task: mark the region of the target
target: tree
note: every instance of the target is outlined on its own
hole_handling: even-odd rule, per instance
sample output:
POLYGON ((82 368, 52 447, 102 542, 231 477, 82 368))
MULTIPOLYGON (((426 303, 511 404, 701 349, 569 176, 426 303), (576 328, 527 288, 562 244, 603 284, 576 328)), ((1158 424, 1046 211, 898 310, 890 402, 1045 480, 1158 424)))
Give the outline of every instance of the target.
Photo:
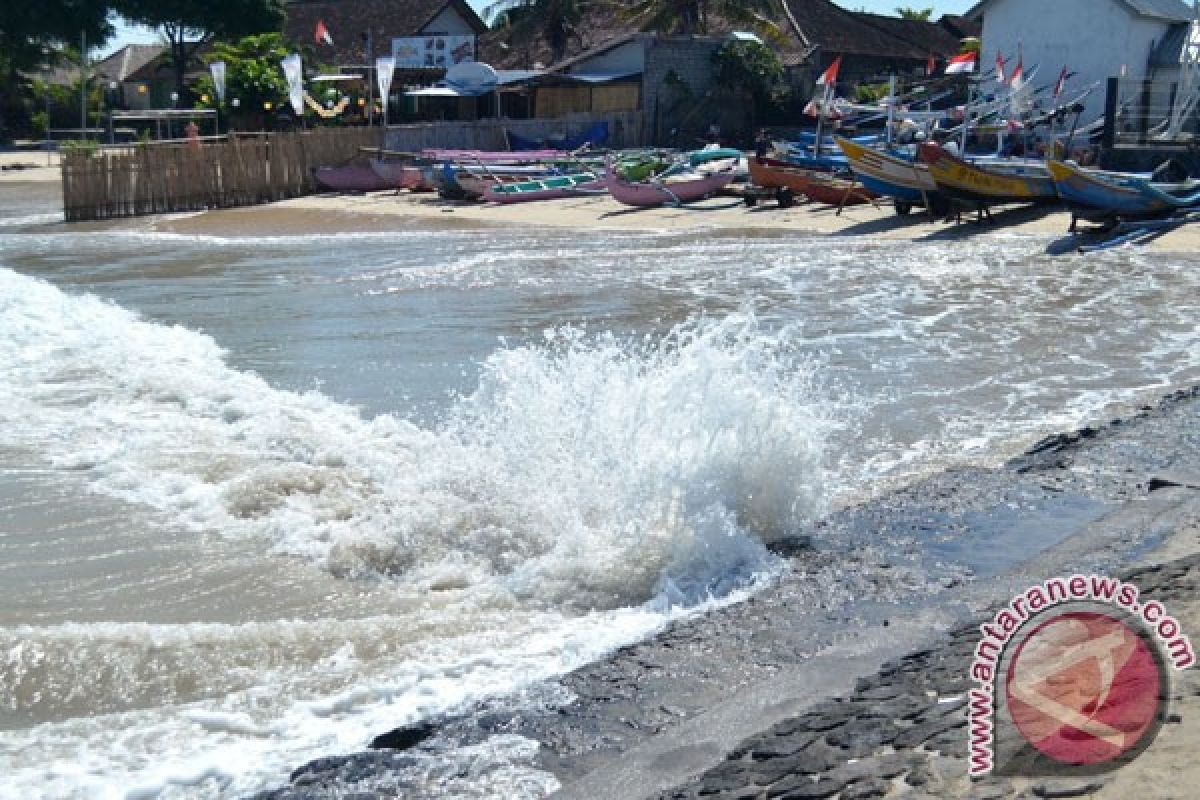
MULTIPOLYGON (((291 52, 280 33, 266 33, 244 37, 235 43, 216 43, 207 61, 224 61, 226 65, 226 103, 230 120, 235 127, 262 127, 264 103, 270 102, 274 107, 281 107, 287 98, 287 84, 279 63, 291 52), (235 107, 229 101, 236 97, 240 103, 235 107)), ((198 83, 198 90, 211 98, 209 104, 216 108, 216 93, 211 76, 205 75, 198 83)))
POLYGON ((231 40, 250 34, 281 31, 285 16, 283 0, 114 0, 123 15, 132 21, 159 29, 168 43, 177 93, 183 106, 190 104, 185 78, 188 67, 200 49, 217 39, 231 40))
POLYGON ((483 9, 483 16, 492 20, 492 28, 508 28, 514 38, 525 39, 539 34, 550 47, 552 63, 563 60, 571 40, 579 38, 579 29, 588 0, 500 0, 483 9))
POLYGON ((112 27, 108 20, 112 0, 37 0, 33 2, 6 0, 0 4, 0 139, 24 110, 20 101, 21 72, 32 70, 56 60, 72 49, 77 54, 81 35, 86 35, 89 45, 100 45, 112 34, 112 27))
POLYGON ((783 14, 781 0, 635 0, 621 12, 625 18, 640 23, 642 30, 689 34, 707 34, 710 14, 719 17, 736 26, 758 30, 773 38, 779 38, 782 34, 770 18, 783 14))
POLYGON ((920 21, 928 21, 932 18, 933 12, 933 8, 924 9, 920 10, 907 7, 900 7, 895 9, 898 16, 904 19, 920 21))
POLYGON ((713 54, 715 84, 722 88, 749 98, 750 118, 750 127, 755 128, 763 117, 778 111, 787 94, 782 63, 774 50, 758 42, 746 41, 728 41, 713 54))

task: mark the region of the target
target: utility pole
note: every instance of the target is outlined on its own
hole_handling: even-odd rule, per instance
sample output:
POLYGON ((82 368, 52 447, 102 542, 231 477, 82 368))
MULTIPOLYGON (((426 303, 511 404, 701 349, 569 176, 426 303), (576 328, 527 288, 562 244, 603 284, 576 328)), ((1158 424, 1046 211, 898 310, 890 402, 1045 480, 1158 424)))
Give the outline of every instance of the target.
POLYGON ((368 85, 367 122, 368 127, 372 126, 373 122, 373 114, 374 92, 375 77, 373 73, 374 66, 372 33, 369 27, 364 35, 366 44, 365 49, 367 72, 366 76, 368 85))
POLYGON ((80 62, 81 68, 80 78, 81 84, 81 124, 80 139, 87 139, 87 103, 88 63, 86 30, 81 32, 81 58, 80 62))

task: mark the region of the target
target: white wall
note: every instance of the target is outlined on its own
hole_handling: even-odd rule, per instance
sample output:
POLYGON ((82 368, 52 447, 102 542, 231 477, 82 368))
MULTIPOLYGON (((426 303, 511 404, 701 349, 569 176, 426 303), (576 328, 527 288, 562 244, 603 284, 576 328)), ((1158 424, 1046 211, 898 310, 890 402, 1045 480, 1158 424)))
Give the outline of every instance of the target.
POLYGON ((573 74, 604 73, 635 73, 644 71, 645 61, 645 41, 639 38, 572 65, 568 71, 573 74))
MULTIPOLYGON (((1005 54, 1010 72, 1014 65, 1019 42, 1022 46, 1025 67, 1040 64, 1034 84, 1040 86, 1053 85, 1064 65, 1077 74, 1069 81, 1065 95, 1096 81, 1119 75, 1124 64, 1130 78, 1144 77, 1148 71, 1147 63, 1153 45, 1165 35, 1168 23, 1134 16, 1120 0, 994 0, 984 10, 981 69, 992 68, 998 50, 1005 54)), ((1103 113, 1105 94, 1103 84, 1085 100, 1087 107, 1082 122, 1089 122, 1103 113)))
POLYGON ((420 33, 463 34, 461 35, 475 34, 475 30, 451 7, 446 7, 426 25, 421 29, 420 33))

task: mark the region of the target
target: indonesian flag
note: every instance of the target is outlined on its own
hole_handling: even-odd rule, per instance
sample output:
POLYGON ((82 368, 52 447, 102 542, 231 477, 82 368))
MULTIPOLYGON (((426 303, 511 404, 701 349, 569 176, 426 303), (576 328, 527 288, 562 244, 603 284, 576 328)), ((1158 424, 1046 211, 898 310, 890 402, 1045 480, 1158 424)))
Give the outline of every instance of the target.
POLYGON ((319 44, 323 42, 328 45, 333 46, 333 40, 323 20, 318 18, 314 33, 314 40, 319 44))
POLYGON ((1023 63, 1019 60, 1011 78, 1010 85, 1014 91, 1022 88, 1023 84, 1023 63))
POLYGON ((816 82, 816 86, 825 86, 830 87, 836 82, 843 56, 839 55, 819 78, 816 82))
POLYGON ((997 51, 995 66, 996 74, 996 80, 998 84, 1003 84, 1006 82, 1005 73, 1005 61, 1000 51, 997 51))
POLYGON ((977 60, 977 54, 973 51, 953 56, 949 60, 944 74, 954 74, 971 73, 975 71, 977 60))
POLYGON ((1070 75, 1065 64, 1057 80, 1053 95, 1054 99, 1058 99, 1062 92, 1066 82, 1070 75))

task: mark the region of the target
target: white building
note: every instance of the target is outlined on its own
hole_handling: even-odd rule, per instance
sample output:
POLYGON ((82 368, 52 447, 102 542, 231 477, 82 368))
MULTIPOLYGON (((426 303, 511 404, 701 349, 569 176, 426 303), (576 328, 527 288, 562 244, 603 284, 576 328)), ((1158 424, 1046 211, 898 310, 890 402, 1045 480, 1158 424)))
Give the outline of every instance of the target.
POLYGON ((1076 74, 1068 81, 1066 94, 1097 81, 1101 86, 1087 98, 1084 122, 1103 114, 1105 99, 1105 81, 1114 76, 1170 82, 1177 79, 1179 55, 1193 11, 1183 0, 982 0, 966 13, 969 18, 982 20, 981 68, 990 69, 998 52, 1004 53, 1011 71, 1020 46, 1026 70, 1039 64, 1035 85, 1052 87, 1063 67, 1076 74))

